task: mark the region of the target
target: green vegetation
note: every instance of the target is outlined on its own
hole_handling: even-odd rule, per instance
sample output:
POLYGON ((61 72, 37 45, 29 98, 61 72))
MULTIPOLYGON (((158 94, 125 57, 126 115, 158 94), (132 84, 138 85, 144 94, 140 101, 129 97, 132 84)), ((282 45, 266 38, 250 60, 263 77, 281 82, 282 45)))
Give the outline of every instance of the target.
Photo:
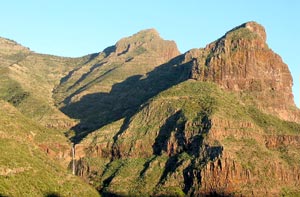
POLYGON ((0 99, 4 100, 9 102, 19 109, 23 114, 37 121, 43 125, 64 129, 64 125, 72 124, 73 121, 60 112, 54 105, 54 102, 52 98, 52 91, 54 86, 58 84, 61 78, 84 60, 84 58, 80 59, 64 58, 47 55, 43 55, 34 53, 12 41, 1 38, 2 42, 0 52, 1 65, 0 70, 1 77, 0 82, 0 99))
POLYGON ((87 196, 98 196, 97 192, 85 184, 76 177, 69 174, 55 162, 48 158, 36 147, 23 143, 18 142, 14 140, 0 138, 0 145, 1 156, 0 161, 0 195, 17 196, 43 196, 49 193, 56 193, 62 196, 84 195, 87 196))
POLYGON ((285 197, 300 197, 300 191, 298 188, 297 190, 286 187, 285 187, 280 190, 282 190, 280 196, 285 197))
POLYGON ((254 33, 250 30, 247 28, 241 28, 237 29, 233 30, 235 31, 231 31, 226 34, 226 38, 229 38, 234 41, 237 40, 239 40, 241 38, 250 40, 257 39, 259 36, 255 33, 254 33))
MULTIPOLYGON (((60 166, 60 164, 49 158, 42 152, 38 146, 39 143, 49 144, 49 148, 51 148, 51 143, 54 142, 68 145, 62 134, 57 131, 44 128, 38 125, 31 120, 25 117, 17 110, 9 104, 0 100, 1 109, 0 114, 0 150, 1 154, 0 161, 0 194, 10 196, 43 196, 49 193, 56 193, 63 196, 83 195, 84 194, 88 196, 98 196, 97 192, 88 186, 78 178, 73 176, 60 166)), ((60 152, 64 150, 56 150, 60 152)))
POLYGON ((155 191, 155 195, 160 196, 167 196, 182 197, 186 196, 186 195, 182 190, 180 187, 165 187, 161 188, 158 188, 156 192, 155 191))
POLYGON ((9 104, 0 100, 0 104, 2 108, 0 112, 0 131, 6 136, 13 139, 16 138, 22 141, 27 141, 26 138, 29 138, 33 140, 37 143, 52 143, 56 142, 57 143, 68 144, 66 139, 60 131, 53 129, 49 129, 42 126, 38 124, 34 121, 26 117, 22 114, 15 108, 9 104))
MULTIPOLYGON (((15 81, 10 79, 9 77, 4 74, 1 78, 0 81, 0 99, 7 101, 15 106, 17 106, 22 102, 29 96, 29 92, 24 91, 20 85, 20 84, 15 81)), ((2 69, 2 72, 0 71, 2 73, 5 73, 5 69, 2 69)))
POLYGON ((180 183, 184 178, 182 172, 195 161, 196 149, 192 151, 187 149, 185 143, 196 139, 216 148, 222 146, 226 151, 231 151, 238 163, 253 176, 259 176, 259 183, 255 186, 272 184, 274 180, 262 174, 258 174, 258 170, 268 168, 268 161, 281 160, 291 166, 296 164, 298 160, 290 160, 296 158, 293 151, 287 155, 279 150, 268 150, 256 135, 282 134, 297 133, 298 124, 283 121, 273 116, 261 112, 253 106, 244 105, 240 104, 238 96, 233 93, 222 91, 215 83, 187 80, 164 91, 153 97, 140 107, 138 111, 129 119, 126 126, 126 121, 116 122, 107 125, 83 140, 83 144, 90 142, 92 146, 96 142, 92 138, 100 142, 107 129, 114 133, 117 129, 122 132, 115 142, 116 147, 123 147, 119 150, 124 155, 130 155, 134 158, 117 159, 104 167, 105 171, 104 175, 98 174, 103 183, 101 187, 103 191, 116 194, 147 195, 155 194, 170 195, 184 195, 180 183), (210 141, 210 135, 204 132, 206 128, 204 122, 214 118, 229 121, 233 124, 227 127, 227 131, 233 133, 220 141, 214 140, 210 141), (165 156, 170 151, 167 144, 177 144, 172 157, 165 156), (171 187, 165 185, 168 180, 179 187, 171 187), (241 122, 251 126, 242 127, 241 122), (276 124, 280 126, 276 129, 271 131, 276 124), (142 146, 133 147, 141 142, 142 146), (190 139, 182 136, 192 136, 190 139), (157 153, 161 155, 150 156, 157 153), (158 130, 160 134, 155 135, 158 130), (126 183, 121 181, 126 179, 126 183))
MULTIPOLYGON (((164 145, 167 141, 180 140, 179 133, 189 131, 199 133, 195 139, 191 138, 190 141, 196 140, 198 135, 200 140, 206 138, 205 130, 210 127, 204 125, 214 113, 216 113, 219 100, 224 94, 219 90, 215 84, 190 80, 174 86, 167 90, 162 92, 148 101, 135 115, 130 118, 130 124, 127 130, 123 130, 124 137, 118 137, 115 144, 122 147, 122 154, 127 155, 134 155, 134 158, 122 159, 115 160, 106 166, 103 175, 99 174, 104 184, 101 186, 104 193, 108 193, 138 195, 148 196, 154 193, 165 195, 170 195, 183 196, 184 194, 181 187, 167 187, 163 186, 164 181, 168 180, 168 177, 177 174, 182 175, 181 171, 165 171, 163 166, 168 165, 172 170, 172 166, 166 154, 169 150, 164 145), (134 144, 142 141, 142 147, 133 147, 129 144, 134 144), (156 130, 161 130, 158 139, 154 135, 156 130), (163 154, 149 157, 154 152, 163 154), (184 124, 186 131, 181 130, 184 124), (161 189, 157 190, 159 184, 161 189)), ((195 159, 194 155, 199 153, 186 151, 183 144, 178 144, 177 150, 175 151, 176 159, 174 157, 175 166, 177 159, 178 165, 182 162, 189 166, 188 162, 195 159)), ((89 136, 81 143, 85 143, 89 141, 93 144, 93 140, 89 140, 89 136)), ((100 140, 101 132, 96 131, 91 137, 95 138, 96 133, 98 133, 100 140)), ((105 128, 111 128, 108 124, 105 128)), ((195 146, 201 146, 196 143, 195 146)), ((93 168, 94 164, 89 168, 93 168)))
POLYGON ((298 124, 294 122, 290 122, 282 120, 272 115, 266 114, 260 111, 256 108, 254 106, 250 106, 248 109, 248 113, 255 123, 264 130, 266 134, 299 134, 300 128, 300 124, 298 124))

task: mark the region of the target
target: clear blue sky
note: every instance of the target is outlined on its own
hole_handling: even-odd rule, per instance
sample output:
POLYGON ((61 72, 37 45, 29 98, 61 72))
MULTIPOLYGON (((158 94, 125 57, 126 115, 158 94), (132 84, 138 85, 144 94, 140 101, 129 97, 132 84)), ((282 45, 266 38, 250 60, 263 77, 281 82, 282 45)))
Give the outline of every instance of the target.
POLYGON ((39 0, 9 0, 0 2, 0 36, 12 39, 36 52, 64 56, 76 57, 101 51, 108 46, 112 45, 121 38, 147 28, 156 28, 164 39, 175 40, 181 53, 193 48, 199 48, 218 38, 232 28, 245 22, 254 20, 263 25, 266 29, 268 37, 267 41, 270 47, 283 58, 284 62, 288 64, 294 79, 294 92, 296 103, 300 106, 300 66, 300 0, 254 0, 250 1, 234 0, 220 1, 182 0, 159 0, 145 1, 137 0, 117 1, 87 0, 83 1, 65 0, 51 0, 47 1, 39 0))

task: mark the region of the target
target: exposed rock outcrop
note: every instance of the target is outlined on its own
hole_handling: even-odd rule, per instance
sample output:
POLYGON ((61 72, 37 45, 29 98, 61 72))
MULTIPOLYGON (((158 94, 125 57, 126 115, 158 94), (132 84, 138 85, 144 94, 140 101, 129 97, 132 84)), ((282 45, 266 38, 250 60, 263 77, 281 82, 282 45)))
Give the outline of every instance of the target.
POLYGON ((267 148, 271 148, 271 149, 275 148, 279 148, 285 146, 291 146, 289 145, 300 147, 300 135, 266 135, 265 138, 265 143, 267 148))
POLYGON ((201 172, 201 189, 197 192, 202 195, 209 194, 216 194, 228 196, 260 196, 262 195, 267 196, 271 196, 278 195, 278 190, 271 185, 267 188, 263 187, 255 187, 255 185, 262 184, 263 181, 268 181, 269 177, 274 178, 279 185, 292 185, 298 187, 300 186, 300 175, 299 177, 300 170, 299 166, 290 168, 286 166, 279 162, 268 162, 268 169, 263 169, 257 168, 253 171, 243 166, 238 162, 234 159, 229 156, 223 156, 223 157, 207 164, 201 172))
POLYGON ((196 53, 192 51, 188 53, 190 56, 193 66, 191 74, 192 79, 204 81, 212 81, 217 83, 223 88, 232 91, 240 92, 241 96, 251 96, 254 100, 253 102, 268 113, 275 114, 281 118, 292 121, 300 121, 299 116, 299 111, 297 111, 293 100, 292 87, 293 81, 287 65, 282 61, 281 57, 268 48, 266 41, 266 34, 264 28, 260 25, 254 22, 248 22, 226 33, 223 37, 212 43, 196 53))

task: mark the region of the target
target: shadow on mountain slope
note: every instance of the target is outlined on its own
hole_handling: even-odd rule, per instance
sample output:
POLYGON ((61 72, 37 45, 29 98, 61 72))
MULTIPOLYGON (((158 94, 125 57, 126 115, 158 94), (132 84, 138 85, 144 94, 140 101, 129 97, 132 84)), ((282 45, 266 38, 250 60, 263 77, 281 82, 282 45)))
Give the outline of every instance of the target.
POLYGON ((190 62, 178 65, 177 63, 183 61, 183 56, 179 56, 166 63, 156 68, 145 76, 139 75, 135 75, 128 78, 122 82, 114 85, 109 93, 101 93, 88 94, 82 97, 80 101, 72 103, 60 109, 70 117, 81 120, 79 121, 81 122, 71 129, 75 131, 75 135, 71 140, 75 143, 79 142, 88 134, 108 124, 120 119, 125 118, 124 124, 118 134, 122 133, 131 116, 139 109, 141 104, 142 104, 152 97, 174 85, 175 85, 188 79, 190 74, 191 66, 190 62))
POLYGON ((57 193, 49 193, 43 196, 48 197, 60 197, 62 196, 57 193))

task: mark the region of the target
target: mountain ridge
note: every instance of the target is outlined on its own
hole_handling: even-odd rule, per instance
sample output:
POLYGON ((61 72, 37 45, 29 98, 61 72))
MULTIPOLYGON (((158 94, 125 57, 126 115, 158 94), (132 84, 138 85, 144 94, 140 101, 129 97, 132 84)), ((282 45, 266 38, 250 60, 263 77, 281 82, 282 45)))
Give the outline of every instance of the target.
MULTIPOLYGON (((266 33, 263 27, 254 21, 243 24, 227 32, 220 38, 203 48, 193 49, 182 54, 178 50, 175 42, 162 39, 157 31, 153 29, 143 30, 131 36, 121 39, 101 52, 77 58, 67 58, 38 54, 26 51, 17 55, 9 50, 0 51, 0 57, 3 63, 0 71, 3 76, 0 82, 0 98, 8 102, 25 117, 44 130, 42 140, 34 143, 46 155, 65 168, 75 165, 75 174, 97 189, 102 195, 164 196, 225 195, 236 196, 267 195, 291 195, 299 193, 300 178, 293 174, 299 174, 300 148, 300 113, 294 103, 291 89, 292 79, 288 66, 266 45, 266 33), (76 153, 74 159, 70 157, 73 146, 76 153), (55 136, 63 141, 56 142, 55 136)), ((27 134, 32 126, 20 127, 27 134)), ((9 132, 9 128, 3 127, 3 133, 9 132)), ((0 189, 0 194, 6 191, 0 189)), ((12 119, 8 123, 13 125, 12 119)))

